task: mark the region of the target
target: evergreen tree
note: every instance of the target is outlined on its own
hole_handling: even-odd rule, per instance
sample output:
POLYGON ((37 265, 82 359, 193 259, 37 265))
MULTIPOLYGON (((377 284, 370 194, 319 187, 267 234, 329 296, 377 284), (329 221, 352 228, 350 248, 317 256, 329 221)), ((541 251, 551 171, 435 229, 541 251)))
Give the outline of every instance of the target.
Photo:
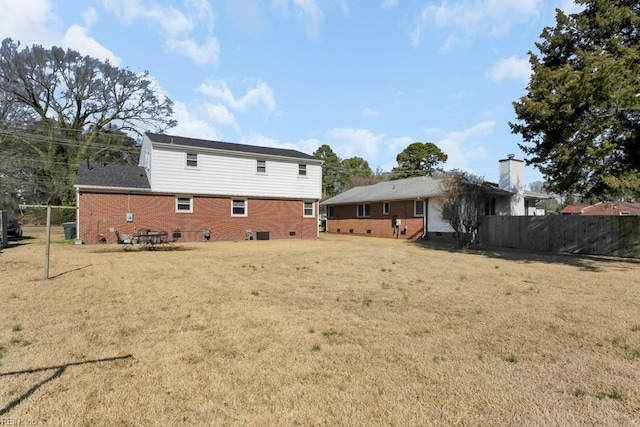
POLYGON ((640 3, 636 0, 576 0, 585 7, 581 12, 567 16, 560 10, 556 10, 556 26, 543 29, 540 42, 536 43, 539 54, 529 53, 533 72, 526 95, 514 104, 517 122, 510 124, 513 133, 521 134, 524 142, 520 146, 529 156, 528 163, 535 165, 545 175, 548 190, 558 194, 574 193, 601 198, 638 195, 640 191, 640 3))

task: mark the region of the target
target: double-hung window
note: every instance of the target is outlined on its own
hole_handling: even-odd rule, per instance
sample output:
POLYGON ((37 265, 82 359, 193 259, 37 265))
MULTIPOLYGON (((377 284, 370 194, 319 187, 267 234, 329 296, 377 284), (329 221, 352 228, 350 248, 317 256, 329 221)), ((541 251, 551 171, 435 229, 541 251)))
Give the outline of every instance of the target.
POLYGON ((334 207, 332 206, 328 206, 326 207, 327 217, 329 218, 333 218, 334 216, 334 207))
POLYGON ((246 217, 248 209, 247 208, 247 200, 245 199, 232 199, 231 204, 231 216, 240 217, 246 217))
POLYGON ((370 215, 370 204, 358 204, 357 207, 357 217, 369 217, 370 215))
POLYGON ((423 217, 425 214, 425 201, 423 200, 415 200, 414 203, 414 216, 417 217, 423 217))
POLYGON ((315 205, 313 201, 304 201, 303 204, 303 216, 306 217, 314 217, 314 210, 315 212, 314 205, 315 205))
POLYGON ((264 160, 257 160, 257 167, 256 172, 258 173, 262 173, 262 174, 266 173, 266 161, 264 160))
POLYGON ((299 164, 298 167, 299 167, 298 174, 300 176, 306 176, 307 174, 307 165, 305 164, 299 164))
POLYGON ((198 157, 197 153, 186 153, 186 164, 185 162, 186 167, 193 168, 197 168, 198 164, 198 157))
POLYGON ((193 201, 192 197, 188 196, 177 196, 175 200, 176 200, 175 208, 177 213, 192 213, 193 211, 193 201))
POLYGON ((382 207, 383 215, 389 215, 390 209, 390 202, 383 202, 382 207))

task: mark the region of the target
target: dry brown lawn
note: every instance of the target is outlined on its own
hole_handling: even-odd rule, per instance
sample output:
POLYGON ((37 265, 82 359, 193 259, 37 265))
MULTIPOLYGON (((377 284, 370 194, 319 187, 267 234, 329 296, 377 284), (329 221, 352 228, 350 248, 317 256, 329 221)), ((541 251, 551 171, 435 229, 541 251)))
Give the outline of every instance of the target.
POLYGON ((385 425, 408 426, 640 425, 640 260, 481 251, 458 252, 397 240, 328 235, 312 240, 183 243, 174 251, 124 251, 118 246, 75 246, 56 233, 52 238, 50 280, 43 281, 44 241, 42 232, 0 253, 0 422, 59 426, 261 425, 385 425))

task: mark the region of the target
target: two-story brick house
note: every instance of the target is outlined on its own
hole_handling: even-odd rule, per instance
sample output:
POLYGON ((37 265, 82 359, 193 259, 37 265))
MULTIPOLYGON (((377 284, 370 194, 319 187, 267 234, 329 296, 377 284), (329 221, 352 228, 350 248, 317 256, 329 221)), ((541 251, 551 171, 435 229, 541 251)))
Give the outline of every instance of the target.
POLYGON ((75 184, 77 196, 77 239, 89 244, 105 241, 116 242, 116 234, 135 234, 137 230, 179 231, 181 241, 224 240, 241 240, 250 236, 256 239, 315 238, 318 234, 318 203, 321 196, 322 162, 310 155, 294 150, 255 146, 149 133, 143 138, 138 166, 86 164, 80 166, 75 184))

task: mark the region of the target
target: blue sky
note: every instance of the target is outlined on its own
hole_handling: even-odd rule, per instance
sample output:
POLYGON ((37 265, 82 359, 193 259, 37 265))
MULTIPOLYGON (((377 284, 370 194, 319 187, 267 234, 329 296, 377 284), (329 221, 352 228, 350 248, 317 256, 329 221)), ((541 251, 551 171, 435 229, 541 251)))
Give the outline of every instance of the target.
MULTIPOLYGON (((534 50, 542 29, 555 23, 555 8, 571 13, 578 10, 572 0, 127 0, 0 0, 0 38, 10 37, 24 45, 41 44, 68 47, 136 71, 148 70, 161 92, 172 99, 178 126, 168 133, 199 138, 296 149, 311 154, 322 144, 329 144, 341 158, 359 156, 368 161, 372 169, 390 170, 396 165, 395 156, 413 141, 436 143, 449 157, 444 169, 460 168, 495 182, 498 178, 498 160, 510 154, 525 158, 517 145, 521 138, 511 133, 507 122, 515 120, 512 103, 524 95, 530 72, 527 51, 534 50)), ((537 170, 526 167, 527 183, 543 179, 537 170)))

